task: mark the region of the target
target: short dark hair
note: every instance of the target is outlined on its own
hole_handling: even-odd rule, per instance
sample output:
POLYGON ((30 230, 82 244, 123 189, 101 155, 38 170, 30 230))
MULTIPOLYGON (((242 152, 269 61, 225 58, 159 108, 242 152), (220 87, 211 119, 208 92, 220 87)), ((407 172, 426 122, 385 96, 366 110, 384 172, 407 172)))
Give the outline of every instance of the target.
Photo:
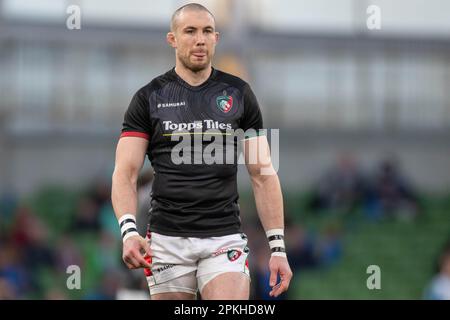
POLYGON ((200 4, 196 3, 189 3, 187 4, 182 6, 175 11, 172 16, 171 21, 170 27, 171 31, 174 31, 175 29, 175 21, 182 11, 185 9, 189 10, 204 11, 210 14, 214 21, 215 21, 215 18, 213 14, 204 6, 200 4))

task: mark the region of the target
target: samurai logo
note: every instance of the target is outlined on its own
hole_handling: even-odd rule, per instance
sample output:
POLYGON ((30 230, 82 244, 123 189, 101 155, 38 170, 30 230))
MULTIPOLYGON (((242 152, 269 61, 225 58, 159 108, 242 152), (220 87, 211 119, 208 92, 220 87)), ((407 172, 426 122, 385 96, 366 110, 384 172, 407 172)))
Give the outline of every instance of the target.
POLYGON ((238 250, 230 249, 232 250, 228 250, 227 255, 228 258, 231 262, 236 260, 241 256, 242 252, 238 250))
POLYGON ((218 108, 225 113, 228 113, 231 109, 233 105, 233 100, 232 96, 227 96, 227 95, 226 91, 224 91, 222 96, 218 96, 216 99, 216 103, 218 108))

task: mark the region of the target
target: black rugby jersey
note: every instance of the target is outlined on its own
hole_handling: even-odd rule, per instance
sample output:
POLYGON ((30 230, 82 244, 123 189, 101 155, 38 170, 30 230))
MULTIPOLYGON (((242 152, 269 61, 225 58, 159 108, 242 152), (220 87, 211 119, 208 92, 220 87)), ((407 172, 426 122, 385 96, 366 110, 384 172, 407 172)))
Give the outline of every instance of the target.
POLYGON ((121 137, 128 136, 142 137, 149 140, 147 155, 155 172, 151 198, 151 206, 149 220, 149 230, 166 235, 190 237, 204 237, 219 236, 241 232, 241 226, 238 203, 236 149, 239 140, 229 135, 230 130, 262 129, 263 123, 259 105, 249 85, 238 77, 225 73, 213 68, 210 77, 199 86, 191 86, 176 74, 175 68, 154 79, 135 93, 125 114, 121 137), (207 162, 205 153, 215 156, 219 149, 211 150, 212 141, 225 147, 226 139, 232 139, 234 154, 232 164, 224 158, 216 163, 207 162), (173 154, 190 157, 190 161, 173 160, 173 154))

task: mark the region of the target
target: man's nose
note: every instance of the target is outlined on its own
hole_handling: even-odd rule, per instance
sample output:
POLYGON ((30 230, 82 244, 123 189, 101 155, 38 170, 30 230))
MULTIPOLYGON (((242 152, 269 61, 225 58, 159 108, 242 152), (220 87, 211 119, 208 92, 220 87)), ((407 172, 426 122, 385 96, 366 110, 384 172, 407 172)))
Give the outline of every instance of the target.
POLYGON ((204 45, 205 43, 205 37, 203 33, 204 32, 198 32, 196 36, 196 45, 204 45))

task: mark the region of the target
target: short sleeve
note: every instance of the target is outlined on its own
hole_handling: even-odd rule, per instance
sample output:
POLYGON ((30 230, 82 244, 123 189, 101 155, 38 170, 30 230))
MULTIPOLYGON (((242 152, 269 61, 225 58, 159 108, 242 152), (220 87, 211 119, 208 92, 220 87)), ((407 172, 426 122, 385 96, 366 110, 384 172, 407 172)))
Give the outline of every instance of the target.
POLYGON ((244 88, 244 114, 240 124, 240 127, 245 131, 249 130, 254 131, 254 135, 258 135, 264 130, 259 130, 263 128, 263 120, 258 101, 257 101, 256 97, 248 84, 244 88))
POLYGON ((149 111, 149 106, 148 101, 142 93, 137 92, 133 97, 125 114, 122 129, 121 137, 140 137, 144 138, 148 140, 150 137, 151 127, 149 111))

